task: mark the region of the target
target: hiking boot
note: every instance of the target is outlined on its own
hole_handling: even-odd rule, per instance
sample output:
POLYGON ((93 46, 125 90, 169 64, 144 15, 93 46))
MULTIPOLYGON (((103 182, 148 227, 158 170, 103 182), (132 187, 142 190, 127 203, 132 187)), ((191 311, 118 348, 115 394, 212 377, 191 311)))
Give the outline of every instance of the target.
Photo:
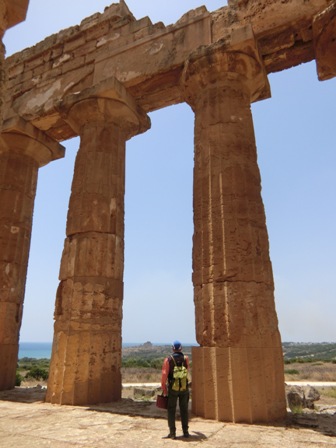
POLYGON ((176 439, 176 434, 174 433, 169 433, 167 437, 167 438, 176 439))
POLYGON ((186 430, 183 434, 184 439, 185 438, 189 438, 190 436, 189 432, 187 431, 186 430))

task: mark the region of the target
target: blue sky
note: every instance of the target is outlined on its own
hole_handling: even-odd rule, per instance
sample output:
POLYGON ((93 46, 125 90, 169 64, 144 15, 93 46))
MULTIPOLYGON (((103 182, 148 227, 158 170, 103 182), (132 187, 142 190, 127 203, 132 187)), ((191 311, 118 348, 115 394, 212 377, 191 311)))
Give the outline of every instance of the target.
MULTIPOLYGON (((335 120, 336 114, 336 79, 318 82, 315 63, 311 62, 289 70, 269 76, 272 98, 252 105, 259 164, 262 178, 262 194, 265 206, 275 284, 275 296, 282 341, 335 341, 336 279, 336 211, 335 204, 336 182, 335 120)), ((195 342, 193 295, 191 279, 192 216, 193 114, 188 105, 182 104, 151 113, 152 128, 147 132, 127 142, 126 179, 125 256, 123 342, 169 342, 177 338, 185 342, 195 342)), ((53 336, 53 314, 59 267, 65 235, 65 225, 75 157, 80 141, 76 138, 63 143, 66 148, 66 157, 40 169, 27 282, 21 341, 51 341, 53 336)), ((110 1, 56 0, 30 0, 26 21, 7 31, 4 40, 9 55, 35 44, 47 36, 73 25, 79 24, 82 19, 96 12, 102 12, 110 1)), ((161 21, 167 25, 176 21, 186 12, 204 4, 210 12, 224 5, 224 1, 172 1, 168 2, 128 0, 127 4, 137 19, 148 15, 153 23, 161 21)))

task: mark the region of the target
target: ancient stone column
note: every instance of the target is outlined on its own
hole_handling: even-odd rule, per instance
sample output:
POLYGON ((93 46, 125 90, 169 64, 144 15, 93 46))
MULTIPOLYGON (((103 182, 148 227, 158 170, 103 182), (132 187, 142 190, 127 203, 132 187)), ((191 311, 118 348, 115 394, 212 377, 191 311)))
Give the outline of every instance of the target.
POLYGON ((124 246, 125 141, 149 128, 149 121, 146 115, 137 107, 132 99, 115 79, 111 91, 99 94, 99 89, 90 89, 79 96, 75 95, 63 104, 64 117, 80 137, 80 147, 77 156, 68 213, 65 244, 60 269, 60 282, 57 293, 55 312, 54 338, 47 395, 47 402, 78 405, 115 401, 121 399, 121 354, 122 342, 121 335, 123 288, 124 246))
POLYGON ((63 156, 62 147, 57 143, 51 141, 38 131, 21 121, 19 126, 4 126, 0 135, 0 361, 0 391, 14 388, 18 354, 19 331, 21 324, 28 260, 30 245, 34 203, 39 167, 56 158, 63 156))
POLYGON ((4 33, 7 27, 7 21, 6 16, 7 10, 4 1, 0 0, 0 121, 2 121, 2 114, 3 100, 5 88, 5 72, 4 68, 5 52, 5 48, 2 40, 3 40, 4 33))
POLYGON ((267 80, 257 58, 257 51, 251 51, 251 42, 245 48, 229 51, 225 44, 203 47, 191 55, 185 67, 183 78, 186 99, 195 113, 194 196, 193 277, 196 320, 196 338, 201 347, 193 348, 193 412, 206 418, 236 422, 247 422, 270 421, 284 417, 286 411, 282 351, 274 300, 274 290, 264 209, 261 196, 261 185, 250 104, 267 86, 267 80))

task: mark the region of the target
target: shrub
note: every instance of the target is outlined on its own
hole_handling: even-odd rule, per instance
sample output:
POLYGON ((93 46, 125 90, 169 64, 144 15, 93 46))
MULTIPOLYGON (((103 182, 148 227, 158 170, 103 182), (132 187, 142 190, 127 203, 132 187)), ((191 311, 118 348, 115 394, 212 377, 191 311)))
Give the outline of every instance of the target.
POLYGON ((159 358, 151 360, 150 364, 152 368, 159 369, 161 369, 164 359, 162 358, 159 358))
POLYGON ((283 372, 286 374, 292 375, 299 374, 299 371, 295 369, 288 369, 283 372))
POLYGON ((21 376, 20 373, 16 372, 16 379, 15 386, 20 386, 23 380, 22 374, 21 376))
POLYGON ((27 378, 33 378, 39 380, 44 380, 44 381, 48 379, 48 373, 45 369, 34 366, 27 372, 26 377, 27 378))
POLYGON ((303 409, 301 405, 297 405, 290 407, 292 413, 295 414, 301 414, 303 413, 303 409))

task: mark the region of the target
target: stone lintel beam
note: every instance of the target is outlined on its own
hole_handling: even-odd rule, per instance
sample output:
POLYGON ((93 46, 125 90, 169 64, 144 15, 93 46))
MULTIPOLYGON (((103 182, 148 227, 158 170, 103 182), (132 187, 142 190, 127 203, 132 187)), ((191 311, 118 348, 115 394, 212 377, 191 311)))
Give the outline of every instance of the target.
POLYGON ((229 39, 223 40, 209 46, 201 47, 191 54, 186 63, 182 77, 182 88, 185 92, 185 98, 188 103, 192 105, 197 96, 196 93, 201 86, 205 87, 211 82, 215 83, 223 79, 229 82, 239 79, 245 85, 249 92, 251 103, 260 100, 271 97, 269 82, 251 25, 246 26, 233 31, 229 39))
MULTIPOLYGON (((144 33, 143 37, 130 42, 128 38, 125 45, 117 46, 113 39, 107 40, 107 45, 97 49, 95 60, 94 75, 93 82, 96 83, 112 75, 117 78, 128 88, 137 91, 137 86, 143 82, 149 81, 162 73, 167 76, 170 72, 178 67, 182 68, 184 61, 190 52, 201 45, 208 45, 212 43, 211 28, 211 16, 205 7, 200 7, 187 13, 173 25, 165 27, 158 24, 148 26, 150 32, 144 33)), ((134 24, 134 31, 130 29, 130 35, 137 32, 134 24)), ((163 83, 160 89, 165 88, 163 83)))
POLYGON ((105 15, 97 24, 83 24, 78 32, 69 33, 70 38, 64 33, 50 42, 42 42, 34 47, 12 56, 5 61, 9 75, 8 100, 4 112, 6 116, 14 111, 59 141, 70 138, 75 135, 55 107, 56 103, 63 98, 75 92, 85 90, 113 77, 120 81, 146 112, 181 102, 180 91, 178 84, 185 60, 193 49, 201 45, 211 44, 211 16, 204 8, 196 14, 190 14, 175 25, 166 27, 162 24, 152 25, 150 21, 143 19, 121 25, 117 22, 110 26, 110 17, 105 15), (21 82, 22 77, 32 60, 38 65, 36 69, 37 73, 35 79, 42 81, 37 84, 27 80, 21 82), (73 40, 84 43, 70 52, 65 49, 74 47, 73 40), (42 61, 46 51, 52 58, 47 64, 42 61), (53 57, 54 54, 58 55, 60 45, 64 49, 60 55, 53 57), (100 29, 108 29, 102 37, 100 29), (89 55, 82 56, 87 53, 86 46, 90 51, 89 55))
MULTIPOLYGON (((318 0, 306 2, 290 1, 286 2, 279 0, 272 0, 264 1, 261 8, 259 0, 229 0, 227 9, 231 12, 232 21, 233 28, 237 24, 243 25, 250 22, 258 38, 273 32, 277 29, 282 31, 286 28, 293 28, 297 24, 305 20, 311 21, 314 16, 320 11, 326 8, 331 0, 318 0)), ((225 13, 225 7, 221 9, 225 13)), ((277 46, 277 41, 273 43, 277 46)))
POLYGON ((83 20, 79 26, 64 30, 29 49, 16 54, 6 60, 8 100, 4 108, 4 115, 13 110, 21 116, 60 142, 74 136, 69 126, 55 109, 55 101, 75 91, 88 88, 112 76, 120 81, 146 112, 155 110, 184 101, 178 86, 184 62, 195 49, 229 39, 234 32, 248 25, 252 26, 267 73, 280 71, 314 59, 312 19, 330 4, 330 0, 317 0, 306 2, 296 1, 269 0, 262 10, 256 0, 244 1, 233 1, 228 5, 210 14, 204 7, 189 12, 173 25, 152 24, 148 18, 134 20, 118 5, 111 5, 103 14, 83 20))
POLYGON ((336 0, 326 8, 326 9, 316 16, 313 22, 313 30, 314 40, 315 56, 317 67, 318 77, 320 81, 331 79, 336 76, 336 0))
POLYGON ((65 148, 28 122, 19 117, 15 117, 4 121, 0 127, 0 153, 5 151, 18 152, 23 155, 26 155, 32 158, 38 162, 39 168, 54 160, 65 157, 65 148))

